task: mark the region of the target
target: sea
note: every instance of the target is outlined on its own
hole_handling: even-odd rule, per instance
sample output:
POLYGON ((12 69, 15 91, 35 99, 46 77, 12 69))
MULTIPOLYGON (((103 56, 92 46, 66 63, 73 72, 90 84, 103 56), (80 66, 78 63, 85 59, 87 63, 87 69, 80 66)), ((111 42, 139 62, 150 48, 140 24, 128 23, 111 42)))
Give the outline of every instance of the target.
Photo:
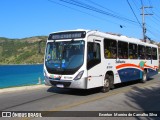
POLYGON ((0 89, 3 88, 13 87, 20 86, 32 85, 39 84, 44 84, 43 68, 43 64, 37 64, 35 65, 0 65, 0 89))

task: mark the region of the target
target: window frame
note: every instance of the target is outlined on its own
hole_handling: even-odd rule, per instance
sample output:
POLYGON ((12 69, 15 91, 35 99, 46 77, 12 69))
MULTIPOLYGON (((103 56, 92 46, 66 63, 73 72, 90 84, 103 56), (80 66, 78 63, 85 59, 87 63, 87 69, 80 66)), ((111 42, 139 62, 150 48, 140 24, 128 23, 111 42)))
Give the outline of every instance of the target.
POLYGON ((147 45, 145 51, 146 49, 146 60, 151 60, 152 58, 152 47, 148 46, 147 45), (149 56, 150 54, 150 58, 149 56), (149 49, 150 49, 150 50, 149 51, 149 49))
POLYGON ((94 42, 87 42, 87 70, 88 70, 101 63, 101 48, 100 43, 94 42), (89 49, 88 51, 89 47, 88 48, 89 44, 92 44, 93 45, 91 49, 93 49, 90 51, 94 53, 92 53, 93 56, 92 57, 94 58, 89 60, 88 58, 92 56, 89 55, 89 49), (99 58, 98 59, 93 57, 95 56, 95 53, 97 58, 97 53, 94 52, 99 52, 98 55, 99 53, 99 58), (95 50, 97 51, 93 50, 95 49, 95 45, 99 46, 97 48, 99 47, 99 51, 95 50))
POLYGON ((154 60, 158 60, 157 55, 158 57, 157 50, 157 48, 153 47, 152 48, 152 53, 151 51, 152 55, 152 59, 154 60), (155 53, 157 54, 153 55, 153 52, 154 54, 153 50, 154 49, 156 50, 155 53))
POLYGON ((146 46, 139 44, 138 45, 138 59, 146 59, 146 46), (141 48, 142 51, 139 50, 141 49, 139 49, 140 45, 142 49, 141 48), (145 56, 144 57, 140 57, 140 55, 141 55, 145 56), (142 52, 145 53, 143 55, 142 53, 142 52), (144 47, 144 52, 143 50, 144 47), (141 52, 141 53, 142 54, 139 53, 141 52))
POLYGON ((119 59, 128 59, 128 48, 129 48, 129 45, 128 42, 125 42, 125 41, 118 41, 118 44, 117 45, 118 45, 118 49, 117 50, 118 50, 118 57, 119 59), (126 47, 127 48, 126 50, 124 50, 124 45, 122 45, 122 43, 125 44, 128 46, 126 47), (121 55, 119 54, 120 52, 121 51, 121 55), (121 47, 121 50, 120 50, 120 47, 121 47), (121 43, 121 45, 120 44, 121 43), (119 47, 119 46, 121 46, 119 47), (127 50, 127 52, 126 51, 127 50), (122 50, 122 51, 121 50, 122 50), (125 54, 124 54, 125 53, 125 54))
POLYGON ((129 59, 137 59, 138 57, 138 53, 137 44, 133 43, 129 43, 129 48, 128 46, 129 50, 128 48, 129 52, 128 53, 129 55, 129 59), (136 47, 135 50, 133 49, 134 45, 136 47), (131 55, 131 53, 132 53, 132 54, 131 55))
POLYGON ((117 59, 117 40, 114 39, 104 38, 104 44, 103 42, 104 46, 104 58, 107 59, 117 59), (116 46, 111 46, 111 44, 115 45, 116 46), (107 54, 108 54, 108 55, 107 56, 107 54))

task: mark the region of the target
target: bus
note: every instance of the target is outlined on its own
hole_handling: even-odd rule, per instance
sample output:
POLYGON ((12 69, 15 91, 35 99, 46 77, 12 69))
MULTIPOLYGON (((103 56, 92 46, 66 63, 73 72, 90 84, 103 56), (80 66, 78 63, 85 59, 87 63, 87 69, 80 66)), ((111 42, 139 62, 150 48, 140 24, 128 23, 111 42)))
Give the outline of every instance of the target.
POLYGON ((101 32, 94 30, 90 30, 79 29, 75 30, 72 30, 55 32, 50 34, 47 40, 46 47, 44 63, 44 72, 45 84, 51 86, 62 88, 85 89, 97 88, 97 87, 101 88, 101 92, 108 92, 112 87, 113 89, 115 84, 120 83, 136 80, 141 80, 142 82, 146 82, 148 78, 158 73, 159 65, 158 46, 156 45, 143 42, 141 40, 117 34, 101 32))

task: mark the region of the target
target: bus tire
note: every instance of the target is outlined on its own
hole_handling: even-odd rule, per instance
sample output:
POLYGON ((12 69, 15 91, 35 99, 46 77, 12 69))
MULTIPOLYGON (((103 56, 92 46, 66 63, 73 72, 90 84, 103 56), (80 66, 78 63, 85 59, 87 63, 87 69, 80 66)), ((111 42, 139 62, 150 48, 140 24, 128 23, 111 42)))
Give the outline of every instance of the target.
POLYGON ((101 89, 101 92, 105 93, 109 91, 111 86, 111 81, 113 77, 107 74, 105 77, 104 81, 104 85, 101 89))
POLYGON ((143 75, 141 81, 143 83, 145 83, 147 80, 147 71, 145 70, 143 71, 143 75))

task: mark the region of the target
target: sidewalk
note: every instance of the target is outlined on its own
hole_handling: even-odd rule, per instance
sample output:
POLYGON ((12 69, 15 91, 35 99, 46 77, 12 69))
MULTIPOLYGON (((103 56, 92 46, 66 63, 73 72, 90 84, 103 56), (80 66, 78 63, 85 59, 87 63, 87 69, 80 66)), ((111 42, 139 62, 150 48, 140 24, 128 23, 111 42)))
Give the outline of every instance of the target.
POLYGON ((39 84, 41 85, 36 85, 26 86, 14 87, 10 88, 6 88, 0 89, 0 94, 3 93, 15 91, 29 90, 30 90, 42 88, 44 88, 49 87, 43 84, 39 84))

